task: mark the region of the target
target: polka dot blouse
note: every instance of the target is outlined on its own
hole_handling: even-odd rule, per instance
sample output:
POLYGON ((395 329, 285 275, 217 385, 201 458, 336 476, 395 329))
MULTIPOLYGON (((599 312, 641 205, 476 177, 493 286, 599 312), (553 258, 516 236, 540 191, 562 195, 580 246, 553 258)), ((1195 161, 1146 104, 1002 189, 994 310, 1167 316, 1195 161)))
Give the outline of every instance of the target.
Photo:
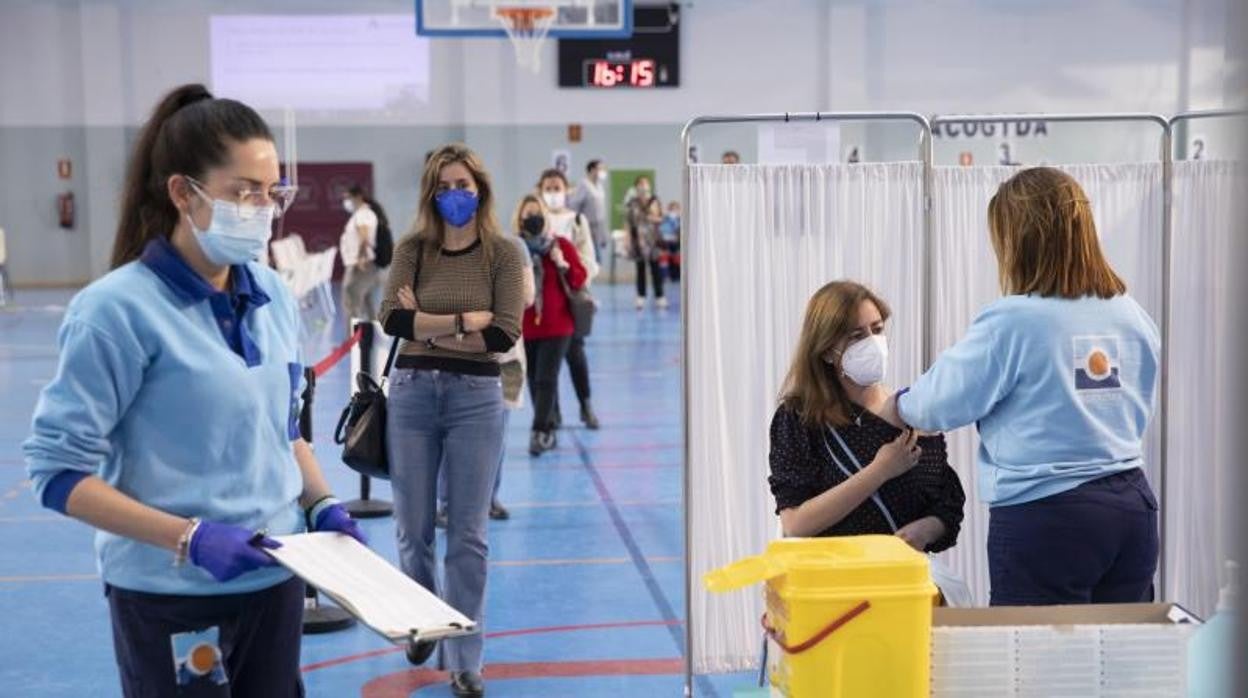
MULTIPOLYGON (((795 409, 783 405, 775 412, 770 431, 770 488, 776 503, 776 511, 796 507, 845 481, 848 477, 831 457, 833 453, 851 473, 856 469, 829 428, 805 426, 795 409)), ((878 492, 899 528, 926 516, 936 516, 946 525, 946 536, 929 546, 928 551, 936 552, 952 547, 956 541, 962 520, 965 495, 957 475, 949 465, 944 437, 937 435, 918 440, 923 452, 918 464, 905 474, 886 482, 878 492)), ((852 424, 836 430, 863 468, 872 462, 879 448, 899 437, 901 431, 869 411, 855 405, 851 414, 852 424)), ((894 533, 889 521, 874 502, 869 499, 838 523, 821 532, 819 536, 835 536, 894 533)))

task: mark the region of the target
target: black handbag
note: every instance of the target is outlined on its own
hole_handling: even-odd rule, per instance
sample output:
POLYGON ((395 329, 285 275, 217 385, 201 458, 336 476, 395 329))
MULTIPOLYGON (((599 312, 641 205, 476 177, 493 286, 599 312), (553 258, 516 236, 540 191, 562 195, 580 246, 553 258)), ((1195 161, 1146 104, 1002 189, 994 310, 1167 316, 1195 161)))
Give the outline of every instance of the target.
POLYGON ((568 300, 569 309, 574 320, 574 332, 577 336, 586 337, 592 333, 593 323, 597 308, 597 304, 591 293, 584 286, 578 290, 572 290, 563 273, 559 273, 558 277, 568 300))
POLYGON ((342 460, 350 468, 361 474, 373 478, 390 479, 386 440, 387 400, 383 388, 393 364, 400 340, 396 337, 392 342, 380 384, 365 372, 359 372, 357 376, 358 390, 343 411, 335 431, 334 442, 343 446, 342 460))
MULTIPOLYGON (((380 384, 367 373, 359 372, 356 377, 358 389, 342 412, 334 436, 335 443, 343 446, 342 460, 348 467, 365 476, 380 479, 390 479, 386 440, 387 402, 384 386, 394 363, 400 342, 400 337, 394 337, 383 370, 380 384)), ((423 248, 418 245, 416 275, 418 279, 423 248)), ((413 289, 417 283, 414 277, 413 289)))

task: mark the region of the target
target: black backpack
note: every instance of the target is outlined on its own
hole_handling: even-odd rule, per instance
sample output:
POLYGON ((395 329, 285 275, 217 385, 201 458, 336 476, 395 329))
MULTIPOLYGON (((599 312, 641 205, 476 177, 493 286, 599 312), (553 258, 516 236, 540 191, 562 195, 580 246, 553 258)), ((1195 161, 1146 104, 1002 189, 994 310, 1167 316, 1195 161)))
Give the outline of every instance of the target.
POLYGON ((392 261, 394 245, 391 231, 387 223, 379 221, 378 227, 376 233, 376 244, 374 252, 374 262, 378 268, 386 268, 390 265, 392 261))
POLYGON ((387 268, 392 262, 394 246, 393 236, 388 222, 388 218, 384 210, 374 199, 366 198, 366 202, 374 212, 378 219, 374 251, 374 263, 379 268, 387 268))

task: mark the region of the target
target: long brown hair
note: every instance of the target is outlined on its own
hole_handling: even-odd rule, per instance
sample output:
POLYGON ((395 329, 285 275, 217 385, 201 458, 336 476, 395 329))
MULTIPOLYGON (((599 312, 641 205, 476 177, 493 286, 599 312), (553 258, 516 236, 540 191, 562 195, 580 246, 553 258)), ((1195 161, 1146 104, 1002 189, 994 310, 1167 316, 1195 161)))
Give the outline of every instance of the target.
POLYGON ((226 164, 231 141, 241 143, 258 137, 271 141, 274 137, 263 119, 247 105, 228 99, 216 99, 202 84, 187 84, 174 89, 159 102, 138 137, 128 163, 121 198, 120 215, 110 264, 114 269, 138 258, 151 239, 170 236, 181 215, 169 197, 167 183, 170 176, 179 174, 202 179, 208 169, 226 164))
POLYGON ((859 309, 863 301, 871 301, 886 322, 892 313, 886 303, 867 287, 857 282, 842 280, 826 284, 811 297, 807 305, 802 330, 780 398, 781 402, 798 413, 803 423, 811 426, 825 424, 844 426, 851 422, 852 403, 838 377, 838 372, 824 360, 824 356, 847 339, 856 326, 859 309))
POLYGON ((1053 168, 1038 167, 1022 170, 1001 185, 989 203, 988 219, 992 242, 998 261, 1001 292, 1007 295, 1034 295, 1072 299, 1090 296, 1110 298, 1126 293, 1126 285, 1110 266, 1101 249, 1090 203, 1083 189, 1072 176, 1053 168))
POLYGON ((421 194, 414 234, 424 245, 425 262, 434 262, 445 241, 446 224, 437 208, 436 201, 440 174, 443 168, 454 163, 461 163, 468 169, 477 186, 478 206, 474 219, 476 229, 487 264, 491 262, 494 248, 502 239, 501 229, 496 216, 492 180, 480 157, 466 145, 459 143, 451 143, 438 148, 427 159, 421 183, 421 194))

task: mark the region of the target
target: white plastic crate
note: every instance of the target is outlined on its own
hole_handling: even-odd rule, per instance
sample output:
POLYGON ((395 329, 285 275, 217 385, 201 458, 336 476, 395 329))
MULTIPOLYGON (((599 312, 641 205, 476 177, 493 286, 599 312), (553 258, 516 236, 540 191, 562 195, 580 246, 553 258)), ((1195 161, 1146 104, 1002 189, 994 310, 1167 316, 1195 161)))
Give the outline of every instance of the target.
POLYGON ((954 627, 933 627, 932 668, 932 698, 1056 698, 1064 696, 1075 698, 1138 698, 1182 695, 1186 684, 1186 642, 1195 625, 1121 624, 1114 625, 954 627))

